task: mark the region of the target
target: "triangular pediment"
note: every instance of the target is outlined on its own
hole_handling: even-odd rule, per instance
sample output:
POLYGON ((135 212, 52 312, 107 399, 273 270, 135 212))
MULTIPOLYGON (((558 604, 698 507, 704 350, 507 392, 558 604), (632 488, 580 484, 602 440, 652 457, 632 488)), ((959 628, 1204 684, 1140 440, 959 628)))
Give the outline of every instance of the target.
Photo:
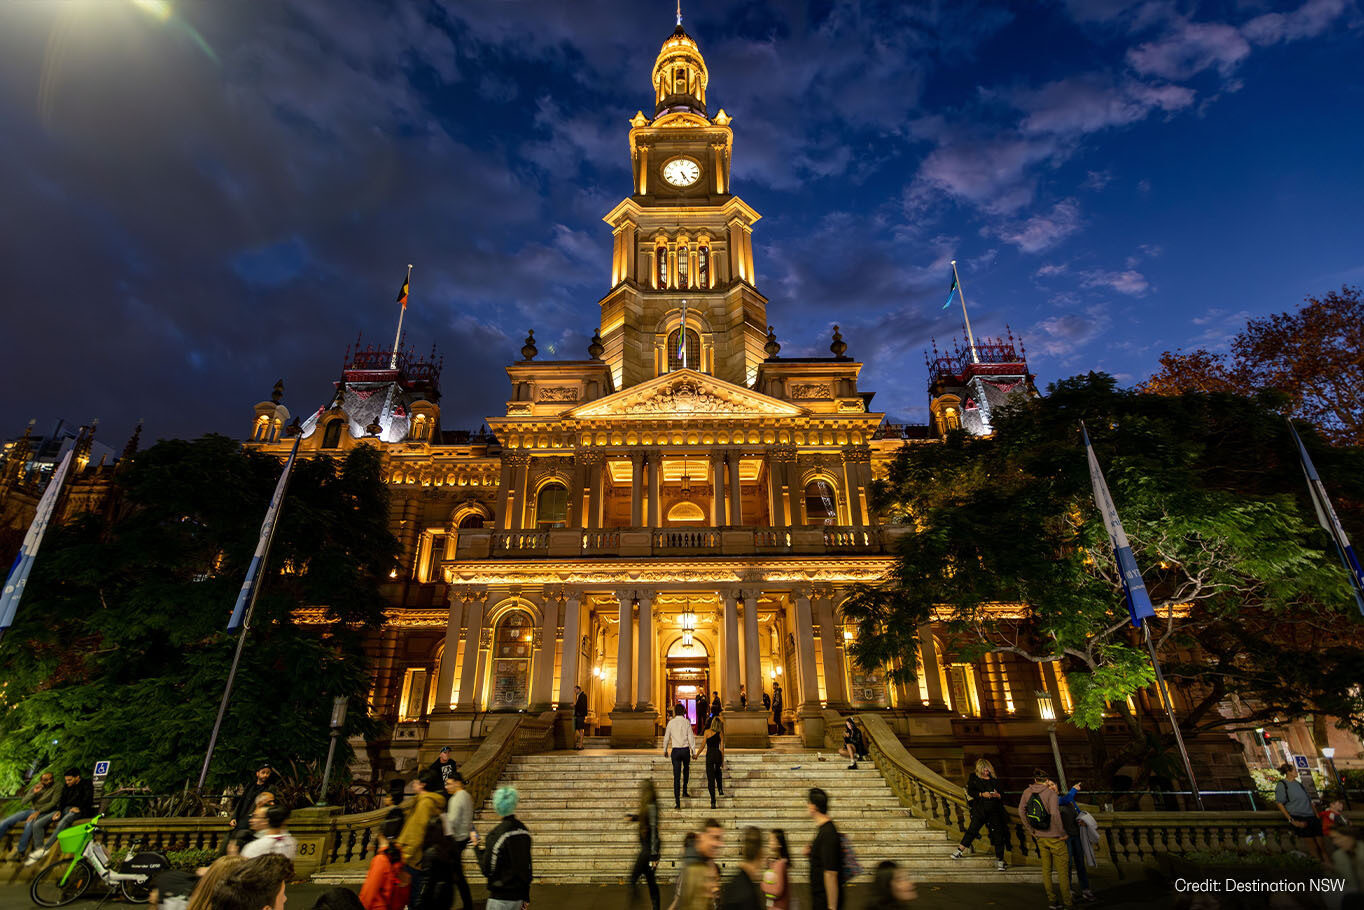
POLYGON ((803 408, 693 370, 679 369, 601 399, 585 403, 564 415, 571 419, 684 419, 797 417, 807 413, 803 408))

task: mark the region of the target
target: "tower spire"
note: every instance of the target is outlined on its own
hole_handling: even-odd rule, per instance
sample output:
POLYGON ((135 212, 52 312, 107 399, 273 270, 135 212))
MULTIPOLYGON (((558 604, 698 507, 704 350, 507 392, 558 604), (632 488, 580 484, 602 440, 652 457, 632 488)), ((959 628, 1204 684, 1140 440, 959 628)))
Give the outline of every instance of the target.
POLYGON ((676 9, 676 25, 681 27, 682 23, 682 15, 680 5, 680 0, 677 0, 676 9))

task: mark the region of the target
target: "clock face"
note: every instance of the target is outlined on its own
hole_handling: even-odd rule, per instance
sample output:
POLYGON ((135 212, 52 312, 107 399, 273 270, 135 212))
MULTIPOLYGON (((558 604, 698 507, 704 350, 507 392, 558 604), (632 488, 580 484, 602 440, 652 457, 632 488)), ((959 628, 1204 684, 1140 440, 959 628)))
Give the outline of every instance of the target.
POLYGON ((687 158, 676 158, 666 163, 663 168, 663 177, 669 184, 679 187, 686 187, 696 183, 700 176, 700 166, 694 161, 687 158))

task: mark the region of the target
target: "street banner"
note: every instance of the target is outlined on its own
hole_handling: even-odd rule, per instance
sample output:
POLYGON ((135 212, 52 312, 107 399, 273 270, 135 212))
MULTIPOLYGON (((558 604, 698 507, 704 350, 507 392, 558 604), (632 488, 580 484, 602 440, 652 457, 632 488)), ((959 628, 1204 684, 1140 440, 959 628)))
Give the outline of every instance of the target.
POLYGON ((1105 523, 1119 568, 1132 625, 1139 629, 1145 619, 1156 615, 1120 519, 1085 428, 1081 425, 1095 501, 1105 523))
POLYGON ((1290 420, 1289 428, 1298 449, 1307 484, 1319 523, 1331 538, 1342 564, 1349 575, 1358 609, 1364 616, 1364 571, 1345 531, 1341 525, 1313 463, 1290 420))
POLYGON ((254 601, 255 590, 260 583, 264 566, 267 560, 281 506, 286 493, 289 479, 293 470, 301 438, 300 434, 295 436, 293 446, 284 467, 262 525, 258 544, 242 585, 227 628, 229 632, 238 630, 242 625, 250 606, 254 601))
POLYGON ((0 633, 12 625, 30 573, 69 471, 74 451, 74 447, 63 456, 38 504, 32 521, 0 595, 0 633))

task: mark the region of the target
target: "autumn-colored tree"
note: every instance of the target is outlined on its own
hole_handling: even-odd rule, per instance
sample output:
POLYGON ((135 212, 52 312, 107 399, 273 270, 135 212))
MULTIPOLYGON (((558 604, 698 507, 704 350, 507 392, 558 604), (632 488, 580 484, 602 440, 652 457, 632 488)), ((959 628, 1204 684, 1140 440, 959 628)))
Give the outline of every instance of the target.
POLYGON ((1251 319, 1231 343, 1231 358, 1204 350, 1165 352, 1160 359, 1161 368, 1139 387, 1142 392, 1174 396, 1188 391, 1246 393, 1272 390, 1287 396, 1287 412, 1314 423, 1325 437, 1339 444, 1364 444, 1364 301, 1359 287, 1345 286, 1320 298, 1310 297, 1297 310, 1251 319))

